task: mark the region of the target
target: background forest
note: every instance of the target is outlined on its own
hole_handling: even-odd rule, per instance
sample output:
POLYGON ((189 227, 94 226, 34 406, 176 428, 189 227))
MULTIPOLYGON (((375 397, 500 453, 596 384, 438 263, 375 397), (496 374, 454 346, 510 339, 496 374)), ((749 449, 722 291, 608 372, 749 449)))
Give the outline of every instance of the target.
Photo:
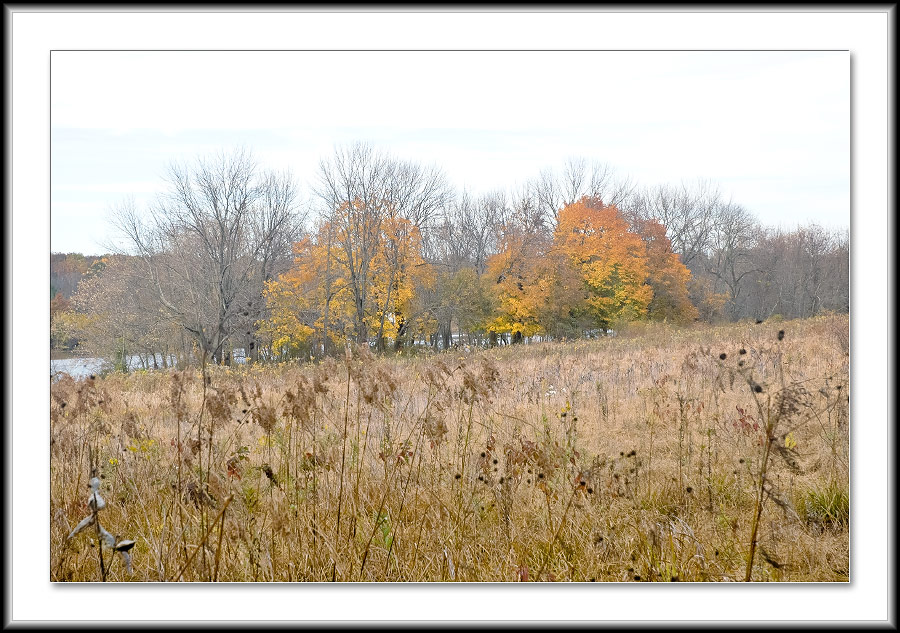
POLYGON ((246 149, 170 166, 166 193, 144 210, 126 199, 112 212, 112 220, 122 238, 103 257, 55 253, 51 255, 51 353, 99 356, 124 367, 123 359, 137 354, 146 367, 316 358, 342 351, 347 341, 366 342, 380 351, 402 352, 423 346, 443 350, 453 345, 486 346, 542 340, 566 340, 607 335, 630 321, 646 320, 679 323, 802 318, 826 312, 849 312, 849 231, 829 230, 815 224, 790 228, 766 226, 708 181, 648 187, 617 176, 609 165, 573 158, 556 171, 548 170, 518 188, 477 195, 455 190, 439 168, 396 158, 360 142, 323 159, 306 189, 290 174, 264 171, 246 149))

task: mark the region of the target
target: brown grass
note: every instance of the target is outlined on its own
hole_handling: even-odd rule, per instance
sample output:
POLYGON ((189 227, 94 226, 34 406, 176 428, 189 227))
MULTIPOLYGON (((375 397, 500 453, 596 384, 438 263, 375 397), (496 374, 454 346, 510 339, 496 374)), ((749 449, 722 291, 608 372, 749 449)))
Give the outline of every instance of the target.
POLYGON ((646 325, 607 339, 411 357, 374 358, 367 351, 316 366, 212 368, 207 372, 158 372, 106 376, 78 383, 67 378, 51 385, 51 581, 99 581, 97 541, 88 530, 67 541, 71 529, 85 514, 91 474, 102 477, 103 525, 119 539, 134 539, 132 577, 116 557, 107 556, 106 580, 163 581, 734 581, 847 581, 849 573, 848 318, 831 316, 801 321, 680 329, 646 325))

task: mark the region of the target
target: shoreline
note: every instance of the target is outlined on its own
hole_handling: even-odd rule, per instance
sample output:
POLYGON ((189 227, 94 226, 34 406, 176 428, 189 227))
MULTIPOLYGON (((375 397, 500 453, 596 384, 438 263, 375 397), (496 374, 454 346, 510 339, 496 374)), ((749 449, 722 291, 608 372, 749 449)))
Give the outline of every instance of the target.
POLYGON ((82 354, 60 350, 50 349, 50 361, 61 360, 78 360, 92 358, 90 355, 82 354))

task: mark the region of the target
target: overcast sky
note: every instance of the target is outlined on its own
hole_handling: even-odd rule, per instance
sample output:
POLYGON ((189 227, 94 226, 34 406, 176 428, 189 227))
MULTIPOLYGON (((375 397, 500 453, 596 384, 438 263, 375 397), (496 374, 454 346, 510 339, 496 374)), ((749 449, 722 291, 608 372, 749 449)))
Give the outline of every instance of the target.
POLYGON ((99 254, 110 237, 109 209, 129 196, 142 206, 163 188, 167 164, 241 146, 251 149, 261 166, 291 170, 303 189, 314 180, 319 159, 332 153, 335 145, 365 140, 395 156, 441 167, 455 187, 476 193, 517 187, 547 168, 560 168, 569 156, 607 162, 617 174, 645 185, 713 180, 724 194, 754 213, 764 223, 789 228, 812 220, 832 228, 850 226, 850 56, 845 52, 56 52, 51 54, 51 251, 99 254))

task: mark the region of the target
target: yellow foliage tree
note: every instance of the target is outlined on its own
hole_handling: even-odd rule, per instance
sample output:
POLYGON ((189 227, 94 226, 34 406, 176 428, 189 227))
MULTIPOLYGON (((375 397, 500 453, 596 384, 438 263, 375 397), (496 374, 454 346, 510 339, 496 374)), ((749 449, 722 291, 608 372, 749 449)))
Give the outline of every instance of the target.
POLYGON ((377 348, 384 349, 386 338, 396 340, 416 330, 416 318, 421 316, 415 302, 417 291, 422 288, 433 288, 435 280, 434 270, 422 257, 422 241, 419 229, 408 220, 400 217, 386 217, 382 223, 381 239, 373 263, 373 286, 371 294, 374 309, 368 321, 376 339, 377 348))
POLYGON ((310 352, 314 338, 316 351, 324 350, 326 337, 332 345, 340 345, 352 331, 352 298, 345 276, 340 276, 340 267, 335 263, 334 250, 329 239, 332 227, 325 223, 320 226, 316 238, 308 237, 294 244, 294 266, 275 280, 267 283, 264 293, 269 310, 269 318, 259 323, 259 332, 270 337, 272 350, 276 357, 295 356, 310 352))
POLYGON ((275 356, 296 355, 311 351, 311 345, 324 352, 326 339, 330 346, 340 346, 350 338, 363 339, 373 336, 382 350, 388 338, 396 341, 425 327, 427 317, 415 300, 420 289, 433 287, 434 273, 422 257, 422 242, 419 230, 407 219, 387 214, 376 222, 366 217, 365 237, 351 235, 354 225, 343 216, 362 215, 358 208, 341 208, 333 221, 322 222, 315 237, 308 237, 294 245, 294 267, 266 286, 265 294, 269 309, 269 318, 259 324, 260 332, 271 337, 275 356))
POLYGON ((495 308, 486 328, 492 335, 511 333, 514 341, 546 332, 540 317, 553 283, 543 260, 546 253, 546 246, 538 234, 529 234, 520 229, 508 227, 501 239, 499 252, 487 261, 487 275, 492 281, 495 308))

